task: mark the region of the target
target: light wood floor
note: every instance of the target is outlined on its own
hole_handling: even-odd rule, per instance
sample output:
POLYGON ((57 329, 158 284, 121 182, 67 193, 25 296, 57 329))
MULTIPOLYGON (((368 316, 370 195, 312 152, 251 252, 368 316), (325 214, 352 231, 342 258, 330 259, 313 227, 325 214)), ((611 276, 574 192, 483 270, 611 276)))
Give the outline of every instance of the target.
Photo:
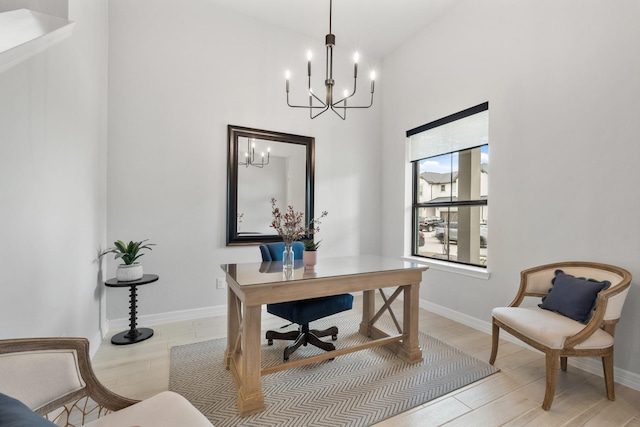
MULTIPOLYGON (((545 387, 544 356, 535 352, 505 341, 501 341, 496 364, 501 372, 377 424, 376 427, 417 426, 525 426, 640 426, 640 392, 616 384, 616 401, 606 400, 604 381, 601 377, 570 366, 567 372, 560 372, 555 400, 549 412, 540 409, 545 387)), ((144 399, 168 388, 170 347, 226 336, 226 317, 220 316, 153 326, 155 333, 151 339, 134 345, 115 346, 110 343, 110 336, 120 331, 113 331, 102 343, 93 360, 93 366, 100 380, 113 391, 132 398, 144 399)), ((420 314, 420 330, 487 362, 490 352, 490 335, 421 309, 420 314)), ((282 326, 282 320, 265 313, 263 317, 263 329, 282 326)), ((354 310, 359 306, 356 300, 354 310)))

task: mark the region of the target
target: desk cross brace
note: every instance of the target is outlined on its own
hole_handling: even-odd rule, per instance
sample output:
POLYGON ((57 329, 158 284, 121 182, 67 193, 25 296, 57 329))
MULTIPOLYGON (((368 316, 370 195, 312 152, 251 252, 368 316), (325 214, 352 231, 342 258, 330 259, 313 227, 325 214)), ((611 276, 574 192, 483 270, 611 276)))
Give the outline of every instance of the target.
POLYGON ((242 304, 238 304, 236 307, 236 316, 238 320, 239 329, 236 338, 235 343, 233 347, 233 353, 238 354, 242 354, 241 338, 243 333, 244 325, 242 313, 242 304))
POLYGON ((378 311, 371 320, 371 326, 373 326, 378 319, 384 314, 384 311, 388 311, 392 318, 399 333, 402 335, 403 331, 392 309, 391 305, 403 290, 403 287, 398 287, 391 296, 387 299, 385 294, 381 288, 378 289, 385 303, 378 311))

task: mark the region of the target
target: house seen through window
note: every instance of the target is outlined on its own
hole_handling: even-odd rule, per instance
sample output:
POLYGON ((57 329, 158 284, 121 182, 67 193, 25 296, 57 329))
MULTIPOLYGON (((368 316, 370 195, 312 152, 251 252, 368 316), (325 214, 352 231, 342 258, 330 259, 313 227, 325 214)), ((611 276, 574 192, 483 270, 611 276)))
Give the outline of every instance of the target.
POLYGON ((406 132, 410 142, 413 171, 412 236, 412 255, 483 267, 487 266, 488 232, 488 183, 489 161, 488 124, 488 103, 484 103, 406 132))

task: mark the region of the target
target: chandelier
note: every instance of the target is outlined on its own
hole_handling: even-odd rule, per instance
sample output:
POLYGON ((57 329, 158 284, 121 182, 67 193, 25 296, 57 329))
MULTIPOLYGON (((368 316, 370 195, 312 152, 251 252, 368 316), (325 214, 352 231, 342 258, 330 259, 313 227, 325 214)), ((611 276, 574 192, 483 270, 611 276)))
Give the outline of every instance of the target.
POLYGON ((335 45, 335 36, 332 32, 331 20, 332 14, 332 0, 330 0, 329 25, 329 34, 327 34, 325 39, 326 49, 326 74, 325 83, 326 93, 324 101, 317 96, 313 91, 311 85, 311 50, 307 54, 308 85, 309 105, 292 105, 289 100, 289 84, 290 74, 288 70, 286 73, 286 88, 287 102, 288 106, 295 108, 305 108, 309 109, 310 118, 313 119, 330 109, 338 115, 341 119, 345 120, 347 109, 358 108, 370 108, 373 104, 373 98, 375 82, 375 72, 371 71, 371 99, 369 105, 358 106, 348 105, 347 100, 355 95, 358 71, 358 63, 359 55, 355 52, 354 59, 354 75, 353 91, 349 94, 349 90, 345 90, 341 99, 335 101, 333 89, 335 82, 333 78, 333 49, 335 45))
POLYGON ((247 151, 245 151, 244 162, 239 161, 239 165, 243 165, 248 168, 250 166, 261 168, 269 164, 270 156, 270 147, 267 148, 266 159, 265 163, 265 153, 262 151, 259 162, 256 161, 255 150, 255 140, 252 138, 247 138, 247 151))

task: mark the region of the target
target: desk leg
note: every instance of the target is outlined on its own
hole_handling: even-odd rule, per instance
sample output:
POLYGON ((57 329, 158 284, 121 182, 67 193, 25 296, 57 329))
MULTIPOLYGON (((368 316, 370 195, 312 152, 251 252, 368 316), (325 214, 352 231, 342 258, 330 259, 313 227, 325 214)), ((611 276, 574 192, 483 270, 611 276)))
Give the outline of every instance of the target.
POLYGON ((362 318, 359 330, 359 333, 367 337, 371 337, 371 321, 375 313, 375 290, 367 290, 363 292, 363 301, 362 318))
POLYGON ((240 300, 230 287, 228 287, 227 296, 227 346, 225 352, 224 360, 226 369, 230 369, 234 360, 238 355, 238 344, 241 332, 242 313, 241 312, 241 302, 240 300))
POLYGON ((237 402, 240 415, 244 416, 259 412, 265 408, 264 401, 264 397, 261 387, 261 305, 255 306, 247 307, 245 303, 243 311, 243 328, 241 340, 242 354, 240 373, 240 380, 238 386, 238 398, 237 402))
POLYGON ((418 333, 419 329, 419 289, 420 283, 403 286, 404 291, 403 324, 404 334, 409 335, 402 342, 398 355, 404 360, 410 363, 418 362, 422 360, 422 351, 419 345, 418 333))

